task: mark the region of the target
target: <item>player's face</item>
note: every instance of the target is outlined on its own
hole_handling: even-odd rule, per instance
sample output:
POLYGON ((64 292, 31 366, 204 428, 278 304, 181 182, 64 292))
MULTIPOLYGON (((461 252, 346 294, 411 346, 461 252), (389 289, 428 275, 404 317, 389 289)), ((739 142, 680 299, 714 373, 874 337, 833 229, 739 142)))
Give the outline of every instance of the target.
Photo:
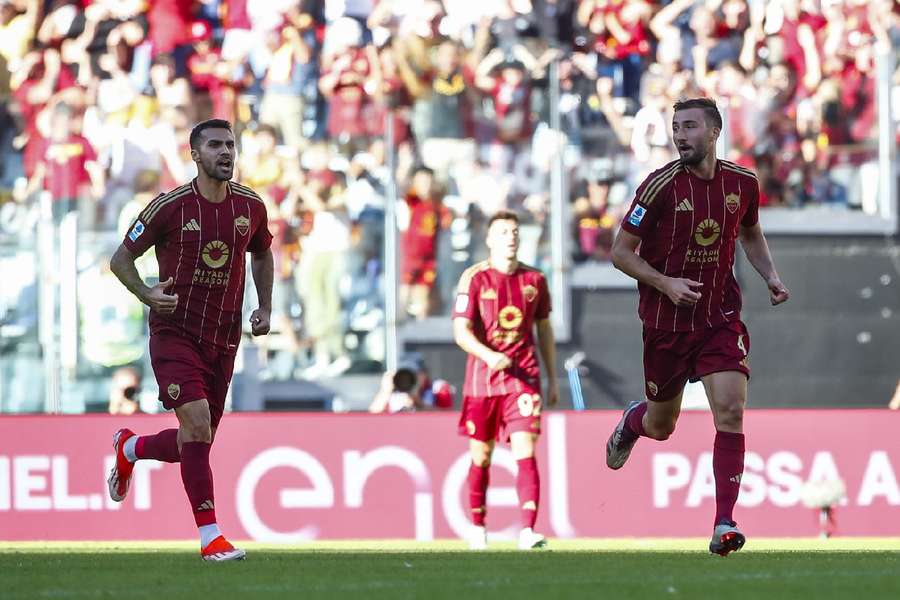
POLYGON ((517 254, 519 243, 519 233, 518 224, 512 220, 498 220, 490 225, 487 237, 487 245, 490 252, 490 256, 497 259, 510 260, 515 259, 517 254))
POLYGON ((711 127, 707 122, 703 110, 699 108, 690 108, 675 112, 673 119, 673 140, 683 163, 690 165, 696 165, 703 161, 714 144, 719 128, 711 127))
POLYGON ((192 156, 199 166, 210 178, 221 181, 229 181, 233 175, 235 157, 236 153, 234 137, 230 130, 222 128, 210 128, 202 131, 199 150, 192 151, 192 156))

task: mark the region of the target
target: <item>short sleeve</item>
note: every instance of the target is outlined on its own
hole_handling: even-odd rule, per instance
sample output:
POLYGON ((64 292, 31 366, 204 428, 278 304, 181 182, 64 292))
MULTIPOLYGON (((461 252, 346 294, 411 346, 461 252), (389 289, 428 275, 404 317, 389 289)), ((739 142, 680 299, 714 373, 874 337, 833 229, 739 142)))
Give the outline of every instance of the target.
POLYGON ((268 249, 271 245, 273 237, 268 228, 267 212, 264 205, 260 202, 260 221, 251 238, 246 249, 250 252, 262 252, 268 249))
POLYGON ((538 302, 535 314, 535 320, 544 320, 548 318, 552 309, 552 301, 546 277, 542 276, 539 279, 539 287, 538 302))
POLYGON ((659 208, 671 184, 671 178, 664 173, 656 172, 647 178, 638 188, 631 204, 621 223, 621 229, 642 238, 647 233, 653 231, 659 218, 659 208))
POLYGON ((478 285, 474 277, 467 271, 462 274, 459 284, 453 310, 453 318, 465 318, 473 321, 478 315, 478 285))
POLYGON ((149 210, 153 205, 152 201, 137 217, 128 230, 123 241, 124 246, 135 256, 143 255, 151 246, 155 245, 161 236, 163 230, 160 224, 164 223, 169 212, 166 208, 154 213, 149 210))
POLYGON ((759 219, 759 181, 755 178, 751 178, 752 186, 751 185, 752 192, 746 205, 746 209, 741 219, 741 225, 745 227, 751 227, 757 224, 759 219))

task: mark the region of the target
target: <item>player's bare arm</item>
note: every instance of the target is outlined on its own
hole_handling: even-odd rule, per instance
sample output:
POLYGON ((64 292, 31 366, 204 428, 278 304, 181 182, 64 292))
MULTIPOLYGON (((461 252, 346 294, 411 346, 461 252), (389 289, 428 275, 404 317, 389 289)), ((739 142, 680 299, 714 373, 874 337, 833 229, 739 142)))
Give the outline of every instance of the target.
POLYGON ((251 315, 250 320, 252 335, 257 336, 268 334, 270 327, 271 306, 274 271, 274 261, 271 249, 264 250, 266 251, 251 253, 251 269, 258 298, 259 306, 251 315))
POLYGON ((701 297, 699 290, 703 283, 684 278, 672 278, 664 275, 655 269, 636 253, 641 238, 624 230, 620 230, 615 238, 612 250, 612 260, 615 267, 626 274, 644 284, 652 286, 664 294, 677 306, 690 306, 695 304, 701 297))
POLYGON ((546 399, 547 405, 552 407, 556 405, 559 399, 559 389, 555 367, 556 362, 555 341, 554 333, 550 319, 541 319, 536 322, 539 352, 547 374, 548 383, 546 399))
POLYGON ((136 297, 153 310, 161 314, 171 314, 176 310, 179 295, 166 293, 173 284, 172 277, 151 287, 147 286, 140 276, 134 264, 136 257, 122 244, 118 248, 110 260, 110 266, 111 270, 127 289, 133 293, 136 297))
POLYGON ((511 359, 506 355, 500 352, 495 351, 479 341, 473 332, 471 320, 461 317, 456 317, 453 321, 454 339, 457 345, 464 351, 475 356, 487 364, 490 369, 495 370, 503 370, 510 367, 512 363, 511 359))
POLYGON ((757 223, 750 227, 740 226, 739 237, 746 256, 755 269, 765 281, 770 291, 770 301, 772 305, 776 306, 788 300, 790 293, 781 281, 776 269, 766 240, 760 224, 757 223))

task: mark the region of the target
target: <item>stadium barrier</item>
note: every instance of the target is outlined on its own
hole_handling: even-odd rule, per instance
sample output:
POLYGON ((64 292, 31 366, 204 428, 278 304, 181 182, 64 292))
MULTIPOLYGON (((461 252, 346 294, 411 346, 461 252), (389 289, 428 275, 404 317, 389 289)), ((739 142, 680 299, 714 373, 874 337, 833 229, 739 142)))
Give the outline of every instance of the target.
MULTIPOLYGON (((347 538, 450 538, 460 536, 467 524, 466 489, 467 458, 465 441, 456 435, 455 414, 367 415, 231 413, 225 416, 212 453, 218 519, 232 538, 290 543, 347 538)), ((139 463, 128 499, 120 505, 108 500, 105 477, 114 459, 110 443, 114 429, 124 425, 144 434, 175 425, 173 415, 81 416, 7 416, 0 419, 0 540, 157 540, 194 539, 195 533, 177 466, 149 461, 139 463)), ((542 472, 539 530, 555 537, 696 536, 708 534, 714 512, 714 488, 710 454, 714 432, 709 413, 685 412, 673 437, 664 444, 641 439, 626 467, 614 473, 604 465, 604 442, 620 416, 616 411, 563 412, 545 412, 538 460, 542 472)), ((833 510, 838 536, 900 536, 898 470, 900 466, 900 412, 862 408, 858 410, 754 410, 746 417, 748 455, 736 519, 750 536, 818 536, 820 511, 804 505, 842 480, 847 496, 833 510), (825 481, 825 487, 806 484, 825 481)), ((518 529, 513 459, 507 448, 497 448, 488 500, 488 526, 495 539, 511 537, 518 529)))

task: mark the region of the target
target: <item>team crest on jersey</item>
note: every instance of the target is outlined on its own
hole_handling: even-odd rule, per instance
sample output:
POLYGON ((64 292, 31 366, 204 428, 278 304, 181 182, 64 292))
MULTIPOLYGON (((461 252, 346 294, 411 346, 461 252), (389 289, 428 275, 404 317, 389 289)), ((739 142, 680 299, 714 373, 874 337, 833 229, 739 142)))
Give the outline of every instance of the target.
POLYGON ((720 225, 713 219, 708 218, 702 221, 696 228, 694 237, 697 244, 704 247, 712 244, 718 239, 721 232, 720 225))
POLYGON ((508 305, 501 309, 498 314, 498 322, 501 328, 509 330, 516 329, 520 326, 524 318, 523 314, 519 308, 512 305, 508 305))
POLYGON ((731 214, 733 214, 739 209, 740 205, 740 195, 733 193, 731 193, 725 196, 725 203, 726 207, 731 214))
POLYGON ((180 395, 180 385, 173 383, 168 385, 167 390, 168 395, 174 400, 177 400, 180 395))
POLYGON ((497 300, 498 296, 496 290, 491 288, 487 288, 481 292, 480 297, 481 300, 497 300))
POLYGON ((243 236, 247 234, 249 230, 250 225, 250 221, 248 217, 242 215, 235 218, 234 222, 236 230, 243 236))
POLYGON ((648 391, 649 391, 651 396, 656 396, 658 392, 658 387, 656 383, 652 381, 648 381, 647 384, 648 391))
POLYGON ((222 267, 227 261, 230 253, 229 247, 224 242, 217 240, 213 240, 206 244, 203 249, 201 255, 204 262, 209 267, 214 269, 222 267))
POLYGON ((528 285, 523 288, 523 295, 528 302, 532 302, 537 296, 538 292, 537 288, 531 285, 528 285))

